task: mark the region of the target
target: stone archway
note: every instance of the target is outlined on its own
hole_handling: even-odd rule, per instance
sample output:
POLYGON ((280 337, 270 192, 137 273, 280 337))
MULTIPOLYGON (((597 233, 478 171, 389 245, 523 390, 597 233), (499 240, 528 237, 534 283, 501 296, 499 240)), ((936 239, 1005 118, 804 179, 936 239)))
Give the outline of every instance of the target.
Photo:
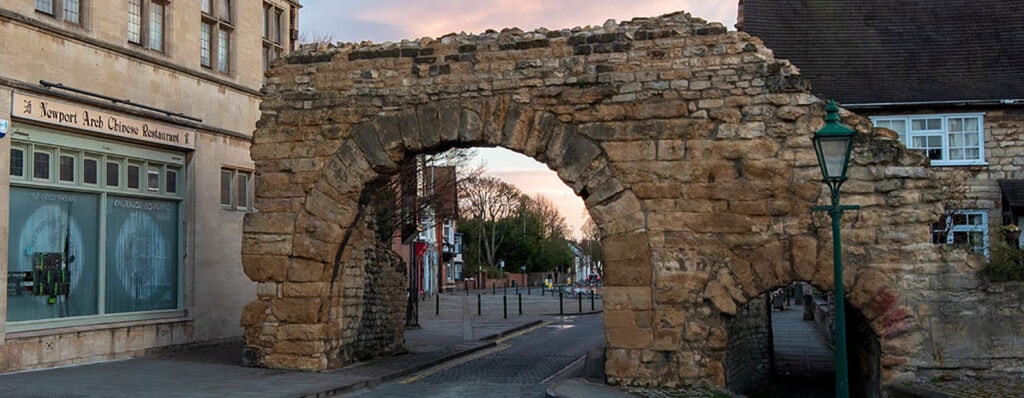
MULTIPOLYGON (((374 232, 361 217, 366 185, 413 155, 458 146, 502 146, 544 162, 581 196, 603 234, 606 251, 605 328, 609 382, 634 385, 724 384, 723 354, 728 332, 714 318, 734 311, 759 293, 786 280, 807 280, 821 286, 832 285, 828 224, 808 209, 824 196, 809 136, 822 125, 823 103, 809 94, 793 65, 773 57, 757 38, 679 13, 589 28, 526 32, 517 29, 397 43, 306 46, 282 60, 271 70, 251 153, 259 175, 255 212, 246 216, 242 250, 245 273, 259 284, 258 296, 242 313, 248 359, 253 365, 317 371, 350 363, 356 352, 386 354, 401 346, 401 326, 366 318, 367 291, 388 290, 367 284, 366 273, 393 261, 370 243, 374 232), (360 335, 365 324, 380 325, 370 337, 360 335)), ((927 161, 854 115, 844 114, 844 121, 862 132, 845 197, 864 208, 850 217, 847 284, 851 300, 882 338, 883 364, 890 374, 906 372, 907 353, 886 344, 917 327, 901 301, 901 282, 889 269, 907 255, 938 260, 929 246, 906 248, 909 244, 928 241, 927 223, 938 211, 937 185, 922 166, 927 161), (881 230, 899 239, 889 242, 878 238, 881 230)))

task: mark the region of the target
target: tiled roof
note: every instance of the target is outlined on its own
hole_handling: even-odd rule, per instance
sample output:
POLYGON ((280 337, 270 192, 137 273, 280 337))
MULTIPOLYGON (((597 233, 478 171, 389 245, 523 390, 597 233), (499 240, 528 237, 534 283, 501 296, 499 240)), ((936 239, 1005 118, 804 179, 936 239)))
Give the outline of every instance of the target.
POLYGON ((844 104, 1024 99, 1024 0, 743 0, 742 30, 760 38, 774 51, 776 58, 788 59, 810 80, 813 93, 823 98, 832 98, 844 104))

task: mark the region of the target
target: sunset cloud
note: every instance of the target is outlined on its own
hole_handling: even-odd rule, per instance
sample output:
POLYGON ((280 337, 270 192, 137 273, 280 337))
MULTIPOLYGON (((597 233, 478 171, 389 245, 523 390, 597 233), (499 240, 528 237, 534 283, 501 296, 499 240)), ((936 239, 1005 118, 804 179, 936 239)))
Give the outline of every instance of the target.
POLYGON ((427 2, 416 0, 380 0, 370 1, 304 0, 300 18, 300 31, 317 36, 330 35, 334 41, 357 42, 368 40, 379 42, 442 36, 449 33, 481 33, 489 29, 499 30, 513 26, 528 31, 543 27, 550 29, 572 28, 578 26, 599 26, 609 19, 621 21, 639 17, 651 17, 679 11, 689 12, 692 16, 722 23, 731 28, 735 21, 738 1, 658 0, 639 2, 616 0, 452 0, 441 2, 427 2))

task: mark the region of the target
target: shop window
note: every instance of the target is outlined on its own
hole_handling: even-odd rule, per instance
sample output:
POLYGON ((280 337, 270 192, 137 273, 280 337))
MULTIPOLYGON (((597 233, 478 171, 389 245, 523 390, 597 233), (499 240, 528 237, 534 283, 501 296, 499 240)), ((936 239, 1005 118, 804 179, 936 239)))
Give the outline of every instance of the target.
POLYGON ((37 151, 33 153, 33 178, 37 179, 50 180, 50 163, 51 155, 47 152, 37 151))
POLYGON ((87 184, 94 185, 98 183, 98 176, 99 160, 92 158, 86 158, 83 162, 83 182, 87 184))
POLYGON ((180 310, 181 212, 185 205, 177 191, 182 165, 161 163, 155 159, 177 159, 170 153, 109 142, 112 153, 155 156, 154 160, 138 157, 127 159, 70 147, 55 147, 14 140, 11 145, 11 172, 25 174, 21 179, 11 179, 8 245, 20 249, 7 252, 7 275, 9 286, 18 286, 7 291, 7 331, 19 331, 110 322, 109 316, 119 314, 118 319, 129 320, 169 316, 181 316, 179 312, 136 314, 145 311, 180 310), (145 183, 145 196, 137 189, 145 183))
POLYGON ((116 187, 120 186, 120 162, 110 162, 109 160, 106 164, 106 185, 109 187, 116 187))
POLYGON ((23 148, 11 148, 10 171, 10 176, 24 177, 24 157, 25 153, 23 148))
POLYGON ((252 206, 252 195, 251 184, 252 176, 251 172, 225 168, 221 170, 221 206, 227 209, 240 210, 250 210, 252 206))
POLYGON ((80 25, 82 17, 81 13, 82 7, 82 0, 36 0, 35 7, 36 11, 66 22, 73 24, 80 25))
POLYGON ((171 169, 167 169, 165 173, 165 191, 169 194, 177 194, 177 185, 178 183, 177 178, 178 174, 177 170, 171 169))
POLYGON ((160 170, 150 168, 147 173, 147 190, 151 192, 159 192, 160 188, 160 170))
POLYGON ((164 52, 164 39, 166 4, 164 1, 147 0, 128 0, 128 18, 127 25, 129 42, 138 45, 157 51, 164 52))
POLYGON ((61 154, 59 158, 59 180, 63 182, 75 182, 75 164, 76 160, 74 156, 61 154))
POLYGON ((173 201, 146 199, 109 195, 105 211, 107 229, 105 246, 106 258, 106 275, 104 295, 104 313, 117 313, 174 309, 178 306, 178 203, 173 201))
POLYGON ((234 28, 232 20, 232 2, 228 0, 204 0, 202 8, 201 33, 200 38, 201 66, 212 69, 220 73, 231 73, 231 38, 234 28))
POLYGON ((127 188, 132 189, 140 189, 140 167, 137 165, 128 164, 127 169, 127 173, 126 175, 127 179, 126 184, 127 188))

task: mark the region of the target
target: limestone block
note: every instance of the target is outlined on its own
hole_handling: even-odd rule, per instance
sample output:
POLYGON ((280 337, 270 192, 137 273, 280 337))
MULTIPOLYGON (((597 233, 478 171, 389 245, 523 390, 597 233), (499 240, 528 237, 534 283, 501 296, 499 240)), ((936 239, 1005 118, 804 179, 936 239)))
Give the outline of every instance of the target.
POLYGON ((703 294, 704 297, 709 300, 717 309, 723 313, 731 315, 735 315, 737 307, 735 302, 725 287, 723 287, 717 280, 709 283, 703 294))
POLYGON ((323 355, 317 356, 305 356, 299 355, 275 354, 267 355, 262 361, 267 367, 283 369, 288 369, 304 371, 315 371, 327 369, 327 360, 323 355))
POLYGON ((325 351, 325 343, 322 341, 296 340, 288 340, 284 341, 279 341, 274 347, 275 354, 294 355, 299 355, 313 357, 323 356, 325 351))
POLYGON ((629 349, 641 349, 651 347, 653 342, 653 329, 631 328, 606 328, 605 332, 607 344, 614 347, 629 349))
POLYGON ((243 232, 247 234, 261 233, 268 234, 290 234, 294 233, 294 225, 296 217, 296 213, 282 212, 278 213, 264 212, 246 213, 243 224, 243 232))
POLYGON ((604 302, 605 308, 616 310, 648 310, 652 308, 651 303, 651 289, 649 286, 631 287, 624 287, 607 285, 604 289, 604 302))
POLYGON ((286 280, 286 276, 289 268, 289 258, 285 256, 252 255, 242 254, 242 260, 243 270, 250 279, 257 282, 280 282, 286 280))
POLYGON ((265 320, 269 307, 269 303, 265 300, 258 299, 249 303, 243 308, 240 322, 241 326, 249 326, 258 324, 265 320))
POLYGON ((329 278, 328 267, 330 263, 321 262, 323 261, 296 258, 292 260, 291 266, 287 269, 287 276, 286 280, 290 282, 306 282, 323 281, 329 278))
POLYGON ((682 328, 659 328, 654 330, 654 338, 653 349, 660 351, 675 351, 679 350, 680 342, 681 342, 682 328))
POLYGON ((282 293, 284 297, 300 298, 304 297, 308 297, 312 298, 317 297, 323 297, 327 295, 330 288, 330 282, 286 282, 282 284, 282 293))
POLYGON ((675 328, 680 327, 686 322, 686 314, 684 310, 675 307, 659 305, 655 311, 656 322, 655 324, 657 328, 675 328))
POLYGON ((297 257, 325 262, 329 262, 333 263, 336 253, 339 248, 337 243, 325 242, 317 239, 310 234, 295 235, 293 246, 293 256, 297 257))
POLYGON ((655 159, 657 156, 657 143, 651 141, 643 140, 641 141, 611 141, 603 143, 602 145, 609 158, 613 162, 638 161, 655 159))
POLYGON ((271 303, 271 313, 274 317, 282 322, 304 324, 310 324, 319 322, 319 308, 323 299, 315 298, 292 298, 286 297, 281 299, 275 300, 271 303))
POLYGON ((634 319, 634 311, 630 310, 615 310, 607 309, 605 313, 604 323, 606 328, 635 328, 636 326, 634 319))
POLYGON ((654 298, 659 305, 666 304, 677 304, 693 302, 699 299, 701 293, 707 284, 709 277, 708 273, 704 271, 685 271, 658 275, 655 281, 654 288, 655 293, 654 298))

